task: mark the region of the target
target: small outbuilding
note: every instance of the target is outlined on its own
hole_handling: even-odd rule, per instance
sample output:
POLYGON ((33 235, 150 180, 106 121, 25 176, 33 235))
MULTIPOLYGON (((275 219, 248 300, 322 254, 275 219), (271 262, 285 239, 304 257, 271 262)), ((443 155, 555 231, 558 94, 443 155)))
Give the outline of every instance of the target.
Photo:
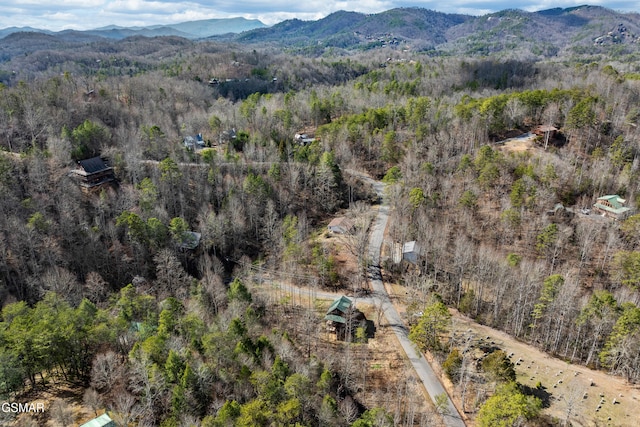
POLYGON ((111 419, 107 413, 105 413, 100 416, 91 420, 86 423, 81 425, 80 427, 116 427, 116 426, 115 422, 111 419))
POLYGON ((237 133, 235 128, 232 128, 232 129, 224 131, 219 134, 219 144, 221 145, 225 143, 229 143, 237 139, 237 133))
POLYGON ((551 217, 553 222, 564 221, 569 221, 573 217, 575 213, 574 209, 569 207, 565 207, 562 203, 557 203, 553 209, 546 211, 547 216, 551 217))
POLYGON ((337 217, 332 220, 328 225, 328 230, 334 233, 339 234, 344 234, 348 233, 352 230, 354 226, 352 222, 348 218, 344 217, 337 217))
POLYGON ((617 195, 606 195, 598 198, 596 202, 593 206, 595 212, 615 220, 622 220, 628 217, 631 211, 629 207, 625 206, 626 200, 617 195))
POLYGON ((418 264, 421 250, 420 245, 415 241, 411 241, 403 244, 402 249, 402 260, 403 260, 416 265, 418 264))
POLYGON ((294 136, 294 141, 298 144, 304 146, 305 146, 312 143, 312 142, 316 141, 316 138, 305 133, 296 133, 294 136))

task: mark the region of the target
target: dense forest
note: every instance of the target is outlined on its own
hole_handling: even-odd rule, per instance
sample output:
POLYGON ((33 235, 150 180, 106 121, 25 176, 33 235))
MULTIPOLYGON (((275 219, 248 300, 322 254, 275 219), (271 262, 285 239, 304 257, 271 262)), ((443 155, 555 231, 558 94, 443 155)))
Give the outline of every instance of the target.
MULTIPOLYGON (((296 285, 351 292, 367 285, 366 221, 358 227, 347 249, 361 268, 350 270, 336 262, 339 250, 322 239, 327 223, 340 213, 360 219, 381 200, 355 170, 386 183, 385 201, 391 206, 383 262, 385 280, 427 297, 414 301, 421 315, 410 331, 415 343, 441 362, 457 393, 464 385, 464 350, 447 336, 448 307, 565 360, 609 372, 635 384, 640 378, 640 251, 639 120, 640 76, 635 63, 587 57, 528 61, 473 57, 434 57, 388 47, 345 55, 303 56, 271 48, 166 37, 117 40, 90 42, 85 50, 51 46, 0 63, 0 304, 0 394, 13 398, 70 383, 92 411, 109 409, 119 425, 160 426, 285 425, 438 425, 437 406, 416 415, 414 408, 391 406, 397 396, 378 399, 376 406, 357 400, 362 387, 353 378, 363 360, 354 360, 350 342, 327 351, 317 344, 323 313, 270 298, 255 290, 264 277, 286 277, 296 285), (81 161, 99 156, 114 170, 116 181, 85 189, 72 172, 81 161), (632 210, 618 221, 597 214, 591 206, 603 195, 619 195, 632 210), (392 262, 393 243, 415 241, 423 248, 417 266, 392 262), (502 141, 534 130, 547 126, 525 151, 502 141), (202 135, 202 149, 184 145, 185 137, 202 135), (197 232, 198 246, 184 245, 197 232), (312 136, 303 142, 293 136, 300 132, 312 136)), ((491 390, 468 414, 481 425, 495 425, 498 407, 520 407, 519 417, 534 426, 561 423, 539 415, 541 402, 520 392, 506 355, 494 351, 480 363, 491 390)), ((61 403, 44 418, 20 416, 14 425, 73 425, 71 414, 61 403)), ((15 34, 8 36, 42 39, 48 36, 15 34)))

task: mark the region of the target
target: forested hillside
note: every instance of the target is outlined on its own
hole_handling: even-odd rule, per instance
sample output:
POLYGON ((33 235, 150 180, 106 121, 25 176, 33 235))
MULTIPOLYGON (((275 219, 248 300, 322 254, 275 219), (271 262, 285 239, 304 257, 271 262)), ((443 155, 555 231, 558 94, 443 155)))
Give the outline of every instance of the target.
MULTIPOLYGON (((48 49, 93 52, 96 46, 118 40, 146 37, 184 38, 192 40, 206 40, 253 45, 261 49, 268 45, 298 54, 317 56, 349 56, 354 51, 372 51, 387 47, 406 51, 421 52, 432 57, 448 57, 462 55, 466 57, 481 57, 490 55, 501 59, 535 60, 554 58, 577 60, 585 56, 595 60, 597 55, 629 62, 636 60, 640 38, 640 14, 620 12, 600 6, 582 5, 563 9, 559 8, 529 12, 517 9, 510 9, 478 16, 444 13, 417 7, 403 7, 372 14, 343 11, 337 11, 317 20, 306 21, 291 18, 267 28, 259 21, 240 18, 193 21, 179 24, 129 28, 113 26, 82 31, 68 30, 54 32, 27 27, 0 29, 0 61, 7 61, 14 57, 48 49)), ((121 50, 115 47, 108 54, 121 50)), ((33 63, 32 57, 26 63, 33 63)))
MULTIPOLYGON (((403 401, 398 382, 372 390, 352 379, 368 362, 353 355, 368 348, 362 333, 356 343, 320 340, 324 325, 322 306, 293 307, 288 296, 265 297, 264 284, 284 276, 290 284, 351 293, 367 288, 369 213, 380 201, 361 173, 386 182, 385 200, 391 207, 383 255, 384 280, 415 297, 414 342, 444 364, 455 393, 465 395, 463 350, 448 334, 448 307, 572 363, 610 372, 633 384, 640 380, 640 259, 639 115, 639 69, 619 56, 589 56, 532 61, 427 56, 391 46, 337 56, 310 57, 263 46, 190 41, 175 37, 92 42, 88 48, 69 49, 48 36, 29 34, 22 40, 33 50, 0 64, 0 304, 0 391, 7 400, 37 395, 45 390, 70 387, 94 413, 109 409, 119 425, 206 426, 233 425, 438 425, 440 407, 419 410, 403 401), (112 168, 116 181, 95 185, 80 180, 79 162, 100 157, 112 168), (347 245, 324 235, 330 219, 345 214, 357 224, 347 245), (617 219, 601 216, 593 206, 599 196, 618 195, 631 210, 617 219), (422 249, 416 264, 392 262, 395 245, 415 240, 422 249), (202 148, 185 142, 201 134, 202 148), (510 138, 532 132, 525 142, 510 138)), ((478 363, 483 392, 465 416, 483 425, 494 425, 501 397, 522 397, 520 418, 536 426, 562 423, 540 414, 541 402, 519 393, 503 355, 493 352, 478 363)), ((2 419, 8 425, 71 425, 78 420, 58 401, 55 412, 2 419)))

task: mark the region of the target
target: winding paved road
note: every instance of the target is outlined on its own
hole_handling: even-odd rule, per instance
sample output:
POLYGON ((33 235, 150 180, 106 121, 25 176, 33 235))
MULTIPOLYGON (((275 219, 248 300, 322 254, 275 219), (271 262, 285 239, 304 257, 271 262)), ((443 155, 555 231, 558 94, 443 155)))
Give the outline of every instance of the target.
MULTIPOLYGON (((391 301, 383 282, 380 265, 380 254, 389 215, 389 206, 385 199, 385 184, 358 172, 347 170, 347 172, 358 177, 372 185, 382 202, 371 228, 369 243, 369 277, 373 291, 371 295, 357 298, 357 302, 361 302, 381 306, 386 319, 395 334, 408 358, 430 397, 437 407, 436 396, 440 395, 447 396, 447 400, 442 411, 444 423, 448 427, 465 427, 466 425, 431 366, 422 353, 418 351, 408 337, 408 330, 400 315, 391 301)), ((282 288, 299 299, 310 297, 314 298, 335 299, 339 294, 317 290, 312 288, 303 288, 295 286, 287 286, 282 288)), ((281 285, 272 282, 272 287, 281 285)), ((255 266, 251 269, 263 271, 255 266)))
POLYGON ((449 427, 465 427, 464 422, 440 381, 427 360, 415 347, 408 337, 408 331, 395 307, 391 302, 382 280, 380 265, 380 253, 388 220, 389 206, 385 201, 385 184, 360 174, 356 175, 371 184, 382 201, 376 218, 372 226, 369 243, 369 255, 370 259, 369 276, 375 298, 382 302, 383 311, 388 323, 394 332, 418 376, 423 383, 432 400, 436 405, 436 396, 441 395, 447 396, 446 406, 443 411, 445 424, 449 427))

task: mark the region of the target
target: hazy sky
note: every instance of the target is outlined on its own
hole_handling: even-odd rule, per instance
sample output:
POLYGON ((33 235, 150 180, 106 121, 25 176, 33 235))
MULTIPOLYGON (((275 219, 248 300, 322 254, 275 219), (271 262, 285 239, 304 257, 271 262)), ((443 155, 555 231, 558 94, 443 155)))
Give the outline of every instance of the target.
MULTIPOLYGON (((123 26, 140 26, 175 23, 202 19, 235 17, 240 16, 252 19, 258 19, 269 25, 294 17, 305 20, 319 19, 335 11, 342 10, 375 13, 394 8, 416 6, 448 13, 459 13, 480 15, 508 8, 516 8, 533 11, 557 7, 569 7, 588 3, 584 0, 452 0, 447 2, 431 0, 311 0, 301 1, 281 0, 249 0, 245 1, 229 0, 192 0, 188 1, 172 0, 0 0, 0 28, 29 26, 57 31, 65 29, 91 29, 113 24, 123 26)), ((636 0, 591 0, 589 4, 604 6, 615 10, 640 12, 640 3, 636 0)))

